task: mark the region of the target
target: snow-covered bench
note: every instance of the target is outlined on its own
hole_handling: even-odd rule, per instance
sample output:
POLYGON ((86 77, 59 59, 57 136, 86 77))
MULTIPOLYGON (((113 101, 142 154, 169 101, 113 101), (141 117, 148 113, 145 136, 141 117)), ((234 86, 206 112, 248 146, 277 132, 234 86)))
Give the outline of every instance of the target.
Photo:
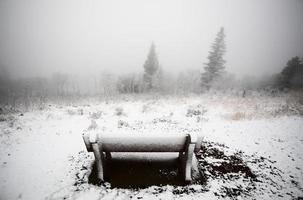
POLYGON ((191 182, 191 171, 198 171, 196 159, 193 152, 199 152, 201 145, 202 137, 197 137, 194 141, 189 134, 167 135, 164 134, 160 135, 152 135, 154 134, 146 135, 131 134, 115 135, 109 135, 90 133, 88 132, 83 134, 84 143, 88 152, 93 152, 95 157, 98 173, 98 178, 104 181, 104 167, 106 159, 111 159, 111 152, 179 152, 179 156, 181 163, 185 182, 191 182))

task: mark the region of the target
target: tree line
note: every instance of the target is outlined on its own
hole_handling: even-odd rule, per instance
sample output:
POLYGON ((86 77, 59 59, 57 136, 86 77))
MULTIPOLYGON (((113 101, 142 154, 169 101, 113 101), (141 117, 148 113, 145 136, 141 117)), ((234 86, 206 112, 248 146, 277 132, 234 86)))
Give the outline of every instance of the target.
POLYGON ((151 93, 174 94, 205 93, 211 91, 246 90, 253 90, 272 89, 282 91, 303 89, 303 59, 296 56, 290 59, 286 64, 282 71, 276 74, 260 79, 252 77, 246 77, 240 80, 226 70, 224 56, 226 52, 225 35, 223 26, 218 32, 212 44, 207 58, 207 62, 199 69, 193 69, 180 72, 176 77, 168 72, 161 65, 156 50, 156 45, 152 43, 142 68, 142 72, 126 74, 120 76, 104 71, 92 76, 82 77, 61 73, 54 73, 51 77, 47 78, 40 77, 32 78, 15 79, 11 78, 8 70, 0 66, 0 104, 7 105, 27 104, 33 100, 42 104, 46 99, 55 98, 63 98, 85 96, 93 96, 108 97, 124 93, 151 93))

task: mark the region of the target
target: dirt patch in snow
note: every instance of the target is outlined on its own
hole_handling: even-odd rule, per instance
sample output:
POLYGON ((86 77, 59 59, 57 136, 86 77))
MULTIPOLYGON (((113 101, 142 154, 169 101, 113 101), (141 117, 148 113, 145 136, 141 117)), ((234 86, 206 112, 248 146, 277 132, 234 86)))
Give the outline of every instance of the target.
POLYGON ((217 189, 212 188, 212 190, 217 197, 227 197, 234 198, 239 196, 247 198, 254 196, 259 196, 268 195, 274 197, 274 196, 284 198, 301 198, 297 196, 297 190, 303 191, 300 185, 298 185, 296 181, 292 181, 291 183, 293 190, 286 189, 284 185, 286 181, 285 176, 283 171, 274 166, 275 161, 255 154, 253 155, 248 155, 241 151, 233 150, 223 144, 205 141, 202 145, 202 149, 198 154, 199 167, 206 178, 206 185, 216 185, 217 189))
POLYGON ((243 156, 243 152, 239 151, 230 155, 228 155, 221 150, 217 148, 218 146, 222 148, 229 148, 224 145, 217 144, 209 142, 204 142, 204 143, 200 152, 198 153, 199 161, 200 166, 202 167, 204 171, 202 172, 209 174, 213 177, 223 178, 227 175, 235 176, 238 177, 238 176, 243 174, 243 177, 248 178, 254 179, 257 177, 256 176, 251 170, 244 162, 242 158, 243 156))
POLYGON ((243 160, 243 152, 239 151, 233 152, 226 146, 222 144, 211 142, 203 142, 202 149, 198 152, 197 157, 198 157, 199 167, 204 175, 206 180, 206 184, 218 181, 218 190, 213 192, 216 196, 225 197, 247 196, 256 188, 254 184, 257 180, 257 176, 251 169, 243 160))

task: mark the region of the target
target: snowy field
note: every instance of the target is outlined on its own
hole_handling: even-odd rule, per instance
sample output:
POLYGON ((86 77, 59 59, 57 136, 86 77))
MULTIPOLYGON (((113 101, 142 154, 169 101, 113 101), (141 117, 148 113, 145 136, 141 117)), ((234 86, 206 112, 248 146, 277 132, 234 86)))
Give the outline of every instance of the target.
MULTIPOLYGON (((26 112, 19 112, 0 115, 0 200, 21 199, 31 200, 40 199, 194 199, 216 199, 220 198, 237 199, 303 199, 303 131, 302 104, 298 103, 296 99, 290 96, 269 97, 256 94, 249 95, 245 98, 225 95, 216 95, 180 97, 122 96, 117 100, 99 101, 93 100, 70 103, 51 103, 42 110, 36 109, 26 112), (94 159, 92 153, 87 153, 81 136, 84 130, 94 130, 110 134, 121 133, 125 132, 146 134, 159 133, 179 133, 202 134, 204 138, 201 151, 197 155, 200 171, 204 174, 204 178, 188 186, 176 185, 157 185, 140 188, 132 188, 114 187, 107 183, 99 185, 93 184, 90 177, 93 172, 92 166, 94 159)), ((173 170, 167 176, 176 176, 173 170)))

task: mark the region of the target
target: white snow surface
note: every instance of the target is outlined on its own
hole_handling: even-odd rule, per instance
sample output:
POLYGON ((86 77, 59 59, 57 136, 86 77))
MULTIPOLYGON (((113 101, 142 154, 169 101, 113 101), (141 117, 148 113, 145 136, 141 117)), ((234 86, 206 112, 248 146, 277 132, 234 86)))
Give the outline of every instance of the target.
MULTIPOLYGON (((150 98, 144 97, 124 97, 117 100, 80 102, 71 104, 50 104, 47 109, 24 112, 22 116, 18 113, 4 115, 6 120, 0 122, 0 200, 21 199, 31 200, 40 199, 126 199, 134 198, 143 199, 214 199, 221 198, 214 194, 219 191, 222 184, 220 179, 210 180, 206 183, 208 191, 185 194, 175 194, 171 191, 183 186, 152 186, 139 190, 111 188, 108 182, 105 186, 100 186, 84 183, 76 188, 74 184, 81 167, 85 162, 88 166, 94 159, 92 154, 87 152, 82 139, 82 133, 86 130, 92 130, 106 134, 121 134, 125 133, 150 134, 186 133, 204 135, 204 140, 227 145, 232 152, 241 151, 246 155, 253 155, 266 158, 274 162, 270 164, 281 171, 281 176, 272 176, 272 181, 279 185, 279 189, 263 182, 262 188, 258 186, 250 195, 244 197, 238 196, 237 199, 291 199, 303 196, 303 118, 298 115, 280 111, 287 103, 287 97, 242 97, 222 96, 192 96, 179 98, 173 97, 150 98), (164 190, 155 194, 160 187, 164 190), (193 110, 202 111, 194 114, 193 110)), ((198 184, 187 186, 195 191, 200 191, 202 186, 198 184)), ((252 171, 257 173, 262 172, 257 166, 248 164, 252 171)), ((243 184, 240 179, 235 185, 243 184)), ((209 158, 208 162, 215 162, 209 158)))

